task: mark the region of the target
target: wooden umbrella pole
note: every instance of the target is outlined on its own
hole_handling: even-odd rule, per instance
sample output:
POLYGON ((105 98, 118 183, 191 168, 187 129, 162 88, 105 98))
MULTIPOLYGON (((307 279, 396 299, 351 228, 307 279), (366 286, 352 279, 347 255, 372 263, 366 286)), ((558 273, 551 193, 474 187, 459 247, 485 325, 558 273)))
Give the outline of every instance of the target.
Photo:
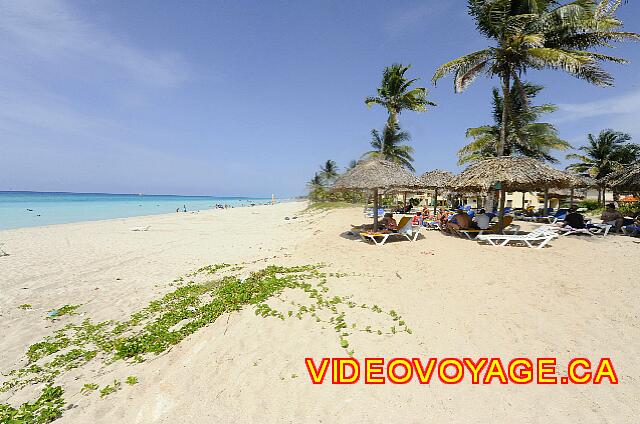
POLYGON ((505 197, 505 192, 504 188, 501 188, 499 192, 499 232, 503 234, 504 226, 504 215, 505 197))
POLYGON ((378 231, 378 211, 379 205, 378 188, 374 189, 374 204, 373 217, 374 221, 373 226, 374 231, 378 231))
POLYGON ((573 186, 570 190, 570 206, 573 206, 574 204, 574 190, 573 186))
POLYGON ((547 187, 545 187, 544 196, 543 217, 548 215, 548 207, 549 195, 549 191, 547 187))
POLYGON ((434 201, 434 210, 433 214, 435 218, 437 215, 437 206, 438 190, 439 189, 435 188, 434 201))

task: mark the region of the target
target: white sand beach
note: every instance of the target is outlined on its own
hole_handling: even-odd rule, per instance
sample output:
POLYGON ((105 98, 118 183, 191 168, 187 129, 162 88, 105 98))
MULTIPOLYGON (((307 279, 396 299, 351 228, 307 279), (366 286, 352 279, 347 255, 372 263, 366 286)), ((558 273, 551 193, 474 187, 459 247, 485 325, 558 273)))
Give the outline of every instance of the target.
MULTIPOLYGON (((637 239, 622 236, 562 237, 541 250, 518 247, 494 247, 426 231, 415 243, 400 239, 379 247, 343 235, 350 225, 364 222, 361 208, 303 213, 306 203, 294 202, 275 205, 122 219, 0 231, 0 241, 9 255, 0 259, 0 371, 5 372, 24 366, 27 347, 71 321, 123 319, 174 289, 173 280, 208 264, 246 262, 248 271, 272 265, 326 264, 325 271, 347 275, 327 278, 330 293, 398 312, 412 331, 383 336, 354 331, 349 340, 355 358, 432 357, 558 357, 559 371, 572 357, 612 358, 620 383, 573 385, 458 384, 356 385, 311 385, 303 358, 345 357, 334 330, 308 316, 283 320, 256 316, 253 306, 223 316, 158 356, 149 355, 144 363, 120 360, 106 366, 95 360, 61 375, 55 382, 65 388, 64 400, 69 406, 58 423, 171 423, 194 422, 239 423, 388 423, 633 423, 640 415, 640 291, 637 267, 640 249, 637 239), (90 381, 102 386, 134 374, 139 382, 104 397, 80 394, 83 384, 90 381), (76 314, 53 321, 45 319, 48 311, 66 304, 81 304, 76 314), (136 227, 148 227, 148 231, 130 231, 136 227)), ((36 396, 43 384, 0 394, 0 401, 17 405, 36 396)), ((377 320, 363 312, 354 318, 359 324, 377 320)), ((285 302, 300 295, 288 289, 280 296, 285 302)))

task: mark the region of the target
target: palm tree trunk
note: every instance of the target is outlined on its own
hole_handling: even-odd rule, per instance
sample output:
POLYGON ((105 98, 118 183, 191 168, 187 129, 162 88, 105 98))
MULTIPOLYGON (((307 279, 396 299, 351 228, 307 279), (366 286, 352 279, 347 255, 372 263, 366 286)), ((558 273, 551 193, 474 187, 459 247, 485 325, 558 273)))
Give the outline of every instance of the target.
MULTIPOLYGON (((389 110, 389 117, 387 121, 386 125, 389 130, 392 130, 394 126, 397 122, 397 112, 393 110, 389 110)), ((382 135, 380 154, 381 152, 382 159, 387 159, 385 153, 385 134, 382 135)))
POLYGON ((503 156, 505 148, 506 142, 507 129, 508 111, 508 107, 510 87, 510 76, 505 74, 502 78, 503 106, 500 133, 500 138, 496 151, 498 157, 503 156))

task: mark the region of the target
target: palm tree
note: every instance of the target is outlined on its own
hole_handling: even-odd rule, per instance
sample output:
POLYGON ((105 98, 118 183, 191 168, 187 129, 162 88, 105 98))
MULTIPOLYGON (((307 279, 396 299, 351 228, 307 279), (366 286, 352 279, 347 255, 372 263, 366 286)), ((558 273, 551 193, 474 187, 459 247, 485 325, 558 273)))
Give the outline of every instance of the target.
POLYGON ((369 97, 365 98, 365 104, 370 107, 376 104, 385 107, 388 113, 387 127, 391 128, 398 123, 398 116, 404 110, 409 110, 417 112, 427 112, 427 106, 436 106, 436 104, 427 99, 428 90, 422 87, 410 88, 418 79, 407 79, 404 74, 409 70, 411 66, 405 66, 401 64, 394 64, 385 68, 380 86, 377 90, 377 96, 369 97))
POLYGON ((574 159, 579 161, 568 166, 567 169, 586 175, 596 179, 601 179, 613 172, 621 169, 640 160, 640 145, 630 142, 633 138, 628 134, 610 129, 607 129, 600 132, 596 138, 592 134, 588 134, 588 144, 577 149, 584 153, 574 153, 566 155, 567 159, 574 159))
POLYGON ((335 161, 331 160, 327 160, 320 168, 320 175, 323 180, 327 184, 331 184, 339 174, 338 173, 338 167, 335 161))
MULTIPOLYGON (((602 130, 596 138, 591 134, 588 135, 588 144, 579 148, 582 153, 574 153, 566 155, 567 159, 573 159, 578 161, 566 167, 571 171, 592 177, 599 180, 605 177, 611 173, 640 160, 640 145, 630 142, 632 138, 629 134, 616 131, 610 129, 602 130)), ((604 188, 600 186, 599 193, 599 201, 600 199, 600 191, 604 188)))
POLYGON ((411 137, 409 133, 405 131, 401 131, 397 123, 392 127, 385 126, 382 135, 375 129, 371 131, 372 136, 371 145, 375 150, 370 151, 364 154, 363 157, 370 157, 381 158, 399 164, 413 172, 416 172, 412 164, 414 159, 412 155, 414 150, 412 147, 403 143, 410 141, 411 137))
POLYGON ((315 173, 314 177, 311 180, 307 182, 307 186, 309 191, 309 195, 308 195, 310 199, 315 201, 323 199, 325 195, 324 181, 322 177, 319 173, 315 173))
POLYGON ((482 74, 499 78, 504 99, 502 111, 500 134, 497 150, 498 156, 502 156, 507 142, 507 124, 510 107, 509 103, 512 86, 524 99, 525 95, 520 77, 529 69, 552 69, 561 70, 598 86, 611 86, 614 78, 600 66, 600 62, 627 63, 624 59, 588 50, 600 47, 612 47, 610 42, 640 39, 639 34, 619 31, 623 23, 614 16, 620 2, 616 0, 578 0, 562 5, 553 0, 468 0, 469 13, 475 19, 478 30, 485 36, 494 41, 494 45, 461 57, 444 64, 437 69, 432 79, 434 83, 446 75, 454 73, 454 91, 459 92, 464 91, 476 77, 482 74))
POLYGON ((317 173, 315 173, 314 177, 307 183, 308 189, 313 190, 323 186, 323 180, 321 176, 317 173))
POLYGON ((350 170, 356 167, 357 163, 357 159, 356 161, 355 159, 350 161, 348 167, 347 165, 347 170, 350 170))
MULTIPOLYGON (((541 122, 537 122, 541 115, 555 111, 557 106, 549 104, 534 105, 530 103, 544 87, 524 82, 523 88, 527 102, 522 101, 522 96, 514 91, 510 92, 511 118, 507 123, 507 136, 503 154, 525 156, 551 162, 559 162, 550 154, 550 150, 565 150, 571 147, 569 143, 559 138, 556 128, 552 124, 541 122)), ((503 99, 498 89, 494 88, 492 101, 494 124, 467 129, 466 136, 473 138, 472 142, 465 146, 458 152, 459 164, 464 164, 488 157, 494 157, 498 155, 497 148, 499 142, 502 119, 503 99)))

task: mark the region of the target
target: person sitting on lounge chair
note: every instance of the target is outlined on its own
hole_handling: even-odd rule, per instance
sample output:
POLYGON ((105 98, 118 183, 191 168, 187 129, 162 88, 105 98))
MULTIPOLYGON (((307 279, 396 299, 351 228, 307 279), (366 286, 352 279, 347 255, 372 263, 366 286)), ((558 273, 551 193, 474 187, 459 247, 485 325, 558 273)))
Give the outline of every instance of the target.
POLYGON ((421 212, 417 212, 415 216, 413 217, 412 221, 412 225, 415 226, 422 226, 423 224, 423 219, 422 214, 421 212))
POLYGON ((602 213, 601 218, 604 224, 615 226, 616 232, 620 232, 624 222, 624 218, 622 214, 618 211, 613 203, 607 205, 606 210, 602 213))
POLYGON ((575 229, 582 229, 586 228, 586 224, 584 220, 584 216, 578 212, 578 205, 572 205, 569 210, 563 222, 562 227, 569 227, 575 229))
POLYGON ((475 229, 484 230, 488 229, 490 225, 491 217, 487 215, 485 209, 480 209, 475 215, 472 219, 472 227, 475 229))
POLYGON ((639 215, 638 213, 634 219, 634 220, 633 224, 622 227, 623 233, 627 235, 633 236, 637 236, 640 235, 640 212, 639 215))
POLYGON ((459 230, 471 229, 471 219, 467 213, 462 209, 457 209, 456 213, 448 223, 447 221, 447 231, 457 234, 459 230))
POLYGON ((384 217, 379 223, 383 230, 392 231, 397 231, 398 229, 397 223, 395 219, 393 218, 393 214, 389 213, 385 213, 384 217))
POLYGON ((444 208, 440 208, 437 217, 437 221, 438 219, 440 227, 442 230, 446 230, 447 225, 449 218, 449 214, 444 208))

